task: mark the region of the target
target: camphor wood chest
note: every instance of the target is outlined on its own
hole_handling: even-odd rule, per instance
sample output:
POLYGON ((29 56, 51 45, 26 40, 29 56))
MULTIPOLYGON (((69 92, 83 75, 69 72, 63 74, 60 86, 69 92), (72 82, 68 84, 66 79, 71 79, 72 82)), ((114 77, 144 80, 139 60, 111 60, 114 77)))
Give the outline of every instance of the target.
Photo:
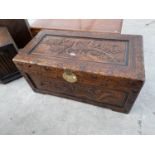
POLYGON ((12 60, 15 55, 17 54, 17 50, 18 50, 11 36, 6 28, 2 27, 0 27, 0 83, 6 83, 16 79, 20 77, 21 77, 21 75, 17 68, 16 67, 12 60))
POLYGON ((142 36, 132 35, 109 34, 89 32, 61 31, 46 30, 40 32, 13 60, 35 92, 45 93, 68 98, 107 108, 121 112, 128 113, 133 104, 143 85, 145 76, 144 73, 143 59, 142 40, 142 36))

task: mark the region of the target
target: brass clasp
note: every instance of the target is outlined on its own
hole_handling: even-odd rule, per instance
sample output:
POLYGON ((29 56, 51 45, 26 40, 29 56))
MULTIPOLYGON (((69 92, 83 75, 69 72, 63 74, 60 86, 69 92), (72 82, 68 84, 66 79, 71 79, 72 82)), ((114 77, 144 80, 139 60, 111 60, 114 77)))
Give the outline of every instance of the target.
POLYGON ((70 70, 66 69, 63 74, 63 79, 67 81, 68 82, 73 83, 77 82, 77 76, 70 70))

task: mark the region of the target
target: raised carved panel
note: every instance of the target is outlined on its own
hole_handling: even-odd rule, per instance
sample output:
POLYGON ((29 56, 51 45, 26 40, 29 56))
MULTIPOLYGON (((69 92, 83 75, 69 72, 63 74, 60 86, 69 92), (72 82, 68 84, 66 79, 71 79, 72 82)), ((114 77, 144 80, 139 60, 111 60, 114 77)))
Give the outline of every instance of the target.
POLYGON ((128 42, 126 41, 118 40, 102 39, 82 38, 75 37, 49 36, 44 36, 41 40, 30 53, 33 54, 38 54, 47 57, 51 57, 68 58, 81 60, 86 61, 91 61, 103 63, 110 63, 114 64, 127 65, 128 61, 128 42))
POLYGON ((127 92, 115 90, 116 88, 113 90, 102 87, 99 87, 82 84, 78 83, 72 84, 66 82, 62 80, 54 79, 49 78, 40 76, 33 74, 30 75, 26 74, 27 77, 35 89, 36 89, 48 92, 53 92, 57 93, 61 95, 61 94, 74 97, 81 98, 86 100, 90 100, 105 104, 113 105, 121 107, 124 106, 128 96, 128 94, 127 92))

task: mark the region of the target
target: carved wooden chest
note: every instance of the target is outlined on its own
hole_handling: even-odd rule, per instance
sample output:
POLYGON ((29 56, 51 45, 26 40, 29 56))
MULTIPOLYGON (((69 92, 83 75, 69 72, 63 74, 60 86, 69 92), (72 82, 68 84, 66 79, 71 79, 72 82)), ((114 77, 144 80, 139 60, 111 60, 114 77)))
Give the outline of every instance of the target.
POLYGON ((145 76, 144 73, 143 59, 142 38, 141 36, 131 35, 109 34, 90 32, 60 31, 46 30, 39 33, 13 60, 35 92, 45 93, 68 98, 107 108, 121 112, 128 113, 133 104, 143 85, 145 76))
POLYGON ((0 83, 6 83, 18 78, 22 76, 21 75, 20 73, 16 67, 12 60, 15 55, 17 54, 17 50, 18 50, 14 42, 7 29, 2 27, 0 27, 0 83))

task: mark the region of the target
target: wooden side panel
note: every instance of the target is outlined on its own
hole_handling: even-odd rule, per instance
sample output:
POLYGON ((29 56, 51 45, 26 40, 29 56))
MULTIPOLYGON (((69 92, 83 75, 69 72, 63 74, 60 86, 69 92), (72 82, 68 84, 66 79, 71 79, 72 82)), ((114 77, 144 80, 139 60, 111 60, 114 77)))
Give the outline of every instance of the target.
POLYGON ((48 92, 55 92, 55 93, 73 97, 78 98, 82 98, 89 101, 90 100, 91 100, 95 102, 100 102, 103 104, 108 104, 116 106, 123 107, 126 101, 127 97, 128 94, 124 91, 118 91, 117 88, 113 88, 112 90, 104 87, 98 87, 90 85, 83 84, 77 83, 72 84, 65 81, 63 79, 61 80, 49 78, 45 77, 47 76, 43 76, 36 74, 32 73, 34 74, 27 74, 26 73, 27 79, 28 77, 32 84, 33 82, 33 87, 39 90, 40 90, 48 92))
POLYGON ((13 57, 17 54, 17 49, 15 44, 12 38, 6 28, 0 28, 0 82, 2 83, 6 83, 11 81, 17 78, 21 77, 21 75, 15 65, 13 61, 12 62, 13 57))
POLYGON ((13 58, 17 53, 17 52, 14 47, 13 45, 7 45, 7 47, 0 48, 0 79, 1 83, 6 83, 16 79, 20 77, 21 77, 21 75, 17 68, 12 60, 13 58))
POLYGON ((74 72, 77 76, 78 81, 75 83, 69 83, 64 80, 62 75, 63 75, 64 70, 61 70, 53 68, 54 69, 28 64, 23 63, 19 62, 16 62, 16 64, 22 73, 23 75, 34 91, 42 93, 54 95, 71 99, 84 102, 87 103, 98 106, 103 107, 109 108, 116 111, 127 113, 129 112, 140 90, 143 85, 142 81, 126 79, 122 79, 114 77, 104 77, 102 76, 85 73, 78 72, 74 72))
POLYGON ((30 31, 29 25, 27 21, 28 20, 22 19, 0 19, 0 26, 3 27, 7 27, 9 32, 14 40, 18 48, 22 48, 32 39, 32 35, 30 31))

